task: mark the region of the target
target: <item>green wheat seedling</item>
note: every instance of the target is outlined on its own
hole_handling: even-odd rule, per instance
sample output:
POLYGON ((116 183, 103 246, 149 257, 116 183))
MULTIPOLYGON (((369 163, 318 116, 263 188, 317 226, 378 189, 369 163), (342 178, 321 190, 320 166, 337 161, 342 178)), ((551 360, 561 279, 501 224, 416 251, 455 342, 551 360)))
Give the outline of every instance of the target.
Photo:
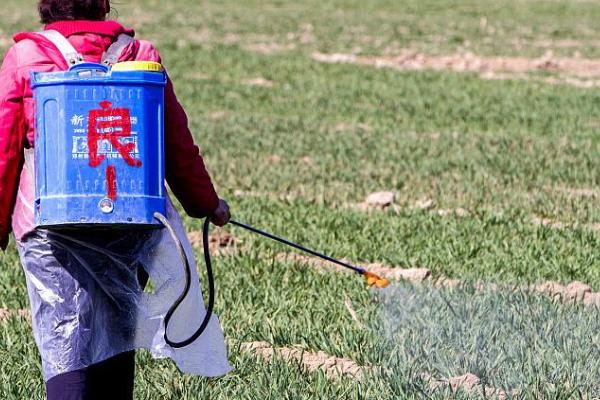
MULTIPOLYGON (((422 380, 450 378, 470 373, 480 378, 482 385, 501 389, 517 398, 524 396, 540 396, 544 398, 555 398, 560 393, 581 394, 585 399, 600 396, 600 346, 600 309, 579 304, 567 305, 554 301, 546 296, 507 287, 481 290, 467 285, 451 289, 406 285, 400 284, 381 292, 380 319, 380 331, 385 343, 384 347, 391 357, 386 360, 387 378, 403 381, 405 385, 415 385, 403 377, 419 373, 422 380)), ((430 386, 426 384, 427 392, 432 392, 430 386)))
MULTIPOLYGON (((477 55, 539 57, 550 51, 557 57, 598 57, 600 7, 596 1, 497 0, 218 0, 129 0, 114 2, 120 21, 136 28, 137 36, 156 43, 220 193, 230 201, 235 218, 336 257, 399 267, 429 268, 434 278, 442 277, 520 287, 553 279, 563 284, 579 280, 600 291, 600 235, 596 230, 576 228, 600 223, 600 134, 600 97, 597 89, 544 83, 553 71, 517 80, 486 80, 475 74, 440 71, 398 71, 351 64, 327 64, 314 61, 313 53, 391 56, 405 51, 435 55, 473 53, 477 55), (358 211, 349 206, 380 190, 396 192, 396 210, 358 211), (535 225, 535 217, 561 222, 563 229, 535 225), (467 215, 436 215, 435 209, 466 209, 467 215), (413 206, 423 199, 431 200, 433 209, 418 210, 413 206), (261 77, 270 85, 247 85, 261 77)), ((324 273, 276 257, 283 249, 235 228, 227 228, 242 244, 237 252, 216 258, 217 311, 228 339, 235 373, 215 381, 181 375, 170 362, 153 360, 143 351, 138 356, 136 399, 362 399, 439 399, 479 397, 473 393, 432 390, 431 381, 472 372, 486 385, 507 391, 518 389, 517 398, 566 400, 598 397, 598 311, 555 303, 543 295, 505 291, 479 293, 467 287, 448 291, 401 286, 379 301, 352 275, 324 273), (297 365, 277 358, 267 363, 239 350, 239 343, 262 340, 276 347, 300 346, 375 367, 373 374, 362 381, 348 379, 332 382, 319 372, 308 373, 297 365), (374 318, 390 329, 371 329, 374 318), (350 301, 354 316, 344 304, 350 301), (398 308, 401 298, 408 308, 398 308)), ((14 315, 0 325, 0 400, 43 399, 39 359, 28 320, 14 315)), ((28 307, 27 290, 14 245, 0 258, 0 308, 17 310, 28 307)), ((39 29, 35 0, 3 0, 0 22, 0 48, 9 48, 12 32, 39 29)), ((201 221, 185 219, 188 231, 201 229, 201 221)))

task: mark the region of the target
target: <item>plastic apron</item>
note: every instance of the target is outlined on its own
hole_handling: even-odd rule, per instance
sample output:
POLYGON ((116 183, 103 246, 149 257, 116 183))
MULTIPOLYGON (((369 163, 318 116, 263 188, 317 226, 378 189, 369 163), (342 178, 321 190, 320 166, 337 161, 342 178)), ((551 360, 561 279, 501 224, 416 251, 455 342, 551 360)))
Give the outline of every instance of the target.
MULTIPOLYGON (((18 248, 25 273, 31 305, 34 336, 41 355, 44 377, 46 381, 57 375, 87 367, 124 352, 142 348, 150 350, 154 358, 172 358, 182 372, 211 377, 224 375, 232 370, 227 358, 226 344, 217 317, 213 317, 207 329, 197 341, 181 349, 173 349, 164 342, 164 317, 169 307, 183 290, 185 277, 177 249, 166 229, 148 230, 91 230, 53 231, 36 229, 18 241, 18 248), (150 290, 144 291, 147 278, 150 290)), ((167 216, 183 245, 192 269, 192 285, 188 295, 171 320, 169 327, 169 338, 176 340, 186 339, 197 329, 205 314, 192 248, 187 238, 183 224, 173 205, 169 201, 167 216)), ((33 173, 33 153, 29 149, 26 153, 26 174, 33 173)))

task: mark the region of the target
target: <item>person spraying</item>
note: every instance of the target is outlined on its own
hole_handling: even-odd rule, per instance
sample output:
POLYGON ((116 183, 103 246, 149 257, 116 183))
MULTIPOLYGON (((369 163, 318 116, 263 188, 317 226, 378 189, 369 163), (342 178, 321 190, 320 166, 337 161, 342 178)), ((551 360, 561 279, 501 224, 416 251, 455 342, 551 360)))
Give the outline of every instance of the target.
MULTIPOLYGON (((165 298, 171 299, 181 292, 181 266, 170 266, 178 255, 166 230, 128 229, 54 229, 36 225, 35 153, 37 133, 31 74, 65 71, 77 63, 119 63, 131 61, 162 63, 159 53, 150 42, 134 39, 134 31, 106 18, 110 11, 110 0, 40 0, 38 7, 44 31, 18 33, 14 38, 16 43, 7 51, 0 72, 0 248, 7 249, 9 232, 13 230, 26 277, 31 306, 34 335, 41 357, 48 400, 95 399, 133 399, 135 348, 149 348, 156 357, 172 357, 182 371, 208 376, 219 376, 231 371, 218 321, 213 319, 200 340, 182 351, 170 347, 165 341, 165 298), (143 293, 149 278, 158 290, 153 296, 143 293)), ((164 173, 169 187, 188 215, 197 218, 208 217, 215 225, 222 226, 230 221, 228 202, 219 198, 189 129, 186 114, 176 97, 172 82, 167 78, 164 93, 164 173)), ((190 299, 179 317, 172 322, 174 335, 186 336, 186 309, 197 313, 203 306, 196 278, 190 299)), ((171 203, 167 202, 166 218, 170 221, 188 260, 193 260, 193 255, 178 215, 171 203)), ((90 142, 89 138, 77 139, 73 136, 73 156, 90 152, 90 145, 98 153, 105 140, 90 142)), ((111 183, 112 169, 107 168, 107 201, 99 205, 109 212, 117 185, 111 183)), ((119 140, 115 157, 128 158, 134 146, 119 140)), ((78 125, 85 125, 85 117, 74 115, 69 121, 76 130, 78 125)), ((101 108, 110 108, 110 103, 104 103, 101 108)))

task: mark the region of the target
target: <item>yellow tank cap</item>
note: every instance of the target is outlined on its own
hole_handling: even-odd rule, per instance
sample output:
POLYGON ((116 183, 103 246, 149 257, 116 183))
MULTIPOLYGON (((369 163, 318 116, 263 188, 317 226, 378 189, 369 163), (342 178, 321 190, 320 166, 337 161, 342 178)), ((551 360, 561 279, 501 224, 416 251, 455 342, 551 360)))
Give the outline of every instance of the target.
POLYGON ((128 61, 122 62, 117 63, 112 66, 112 71, 139 71, 158 72, 162 72, 163 68, 161 64, 156 62, 148 61, 128 61))

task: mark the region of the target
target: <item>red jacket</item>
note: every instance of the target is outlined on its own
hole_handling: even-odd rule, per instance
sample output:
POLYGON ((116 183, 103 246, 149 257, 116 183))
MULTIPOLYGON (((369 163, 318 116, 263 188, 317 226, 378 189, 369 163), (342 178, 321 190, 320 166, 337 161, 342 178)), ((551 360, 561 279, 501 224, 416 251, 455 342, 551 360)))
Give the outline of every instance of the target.
MULTIPOLYGON (((24 148, 34 147, 34 119, 32 92, 30 88, 30 71, 58 71, 68 69, 64 58, 51 42, 36 33, 21 33, 14 36, 16 44, 7 52, 0 71, 0 247, 5 249, 8 242, 8 235, 12 227, 18 239, 33 228, 33 193, 27 188, 33 182, 23 182, 28 179, 24 171, 24 148)), ((187 213, 194 217, 203 217, 211 214, 218 207, 218 198, 202 158, 190 132, 186 114, 176 97, 170 78, 165 93, 165 136, 166 180, 175 196, 179 199, 187 213)), ((133 30, 128 30, 114 21, 61 21, 45 27, 61 32, 84 57, 86 61, 99 62, 103 53, 121 33, 134 34, 133 30)), ((132 60, 161 61, 158 53, 152 44, 146 41, 136 40, 123 51, 120 61, 132 60)))

